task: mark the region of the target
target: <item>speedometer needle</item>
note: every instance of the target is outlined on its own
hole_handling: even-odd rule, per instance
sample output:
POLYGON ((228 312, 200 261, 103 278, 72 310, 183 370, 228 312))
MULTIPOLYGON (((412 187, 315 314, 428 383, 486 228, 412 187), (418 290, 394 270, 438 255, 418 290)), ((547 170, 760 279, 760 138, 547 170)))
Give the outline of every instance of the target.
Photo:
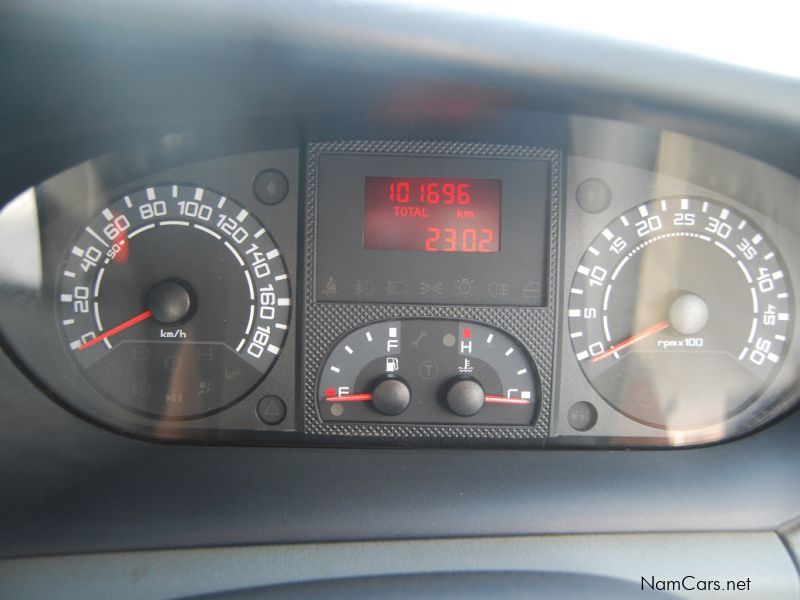
POLYGON ((89 348, 100 342, 129 328, 139 323, 148 319, 152 316, 152 313, 149 309, 140 314, 112 328, 92 339, 86 342, 78 348, 79 351, 89 348))
POLYGON ((642 330, 616 345, 611 347, 603 352, 594 356, 591 360, 591 363, 595 363, 637 343, 642 340, 663 330, 670 326, 668 322, 660 322, 642 330))

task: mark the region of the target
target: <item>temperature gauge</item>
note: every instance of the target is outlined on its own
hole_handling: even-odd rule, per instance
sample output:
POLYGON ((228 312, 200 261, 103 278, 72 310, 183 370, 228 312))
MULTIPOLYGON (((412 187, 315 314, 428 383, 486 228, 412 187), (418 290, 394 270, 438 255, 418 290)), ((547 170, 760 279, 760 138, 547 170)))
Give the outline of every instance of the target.
POLYGON ((506 334, 487 326, 458 321, 421 319, 384 322, 362 327, 343 338, 330 353, 321 373, 318 394, 318 408, 323 421, 365 422, 501 424, 527 425, 532 423, 537 403, 538 376, 535 367, 523 348, 506 334))

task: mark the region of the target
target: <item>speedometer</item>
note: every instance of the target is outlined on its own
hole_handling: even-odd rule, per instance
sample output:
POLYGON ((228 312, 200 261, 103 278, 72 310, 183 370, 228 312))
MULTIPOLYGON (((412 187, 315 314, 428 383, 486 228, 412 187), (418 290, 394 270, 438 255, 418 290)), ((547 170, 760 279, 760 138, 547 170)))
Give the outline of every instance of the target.
POLYGON ((123 196, 106 208, 80 231, 67 251, 61 267, 58 292, 59 322, 64 342, 88 379, 109 399, 134 412, 159 418, 192 418, 221 409, 249 391, 269 369, 281 350, 289 322, 291 301, 288 277, 280 252, 262 223, 234 200, 201 187, 173 184, 150 187, 123 196))
POLYGON ((750 219, 710 199, 694 197, 672 197, 646 202, 621 215, 602 230, 583 255, 569 291, 568 317, 570 337, 575 356, 592 386, 611 405, 633 419, 652 426, 674 429, 690 429, 718 422, 738 412, 754 400, 778 370, 788 349, 793 305, 789 280, 781 259, 770 240, 750 219))

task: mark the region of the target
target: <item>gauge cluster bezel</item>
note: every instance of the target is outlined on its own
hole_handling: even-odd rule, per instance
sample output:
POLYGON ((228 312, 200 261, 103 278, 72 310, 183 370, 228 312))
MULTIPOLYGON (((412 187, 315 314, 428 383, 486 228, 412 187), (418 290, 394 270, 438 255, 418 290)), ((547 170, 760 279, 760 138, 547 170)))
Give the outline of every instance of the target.
MULTIPOLYGON (((568 348, 565 294, 579 257, 598 230, 623 210, 668 194, 704 195, 744 213, 771 237, 786 259, 790 282, 800 280, 793 257, 800 254, 800 221, 789 198, 800 197, 800 182, 789 175, 743 155, 698 140, 638 126, 579 117, 553 121, 551 115, 540 115, 541 135, 526 132, 522 137, 550 142, 549 148, 518 144, 477 143, 472 141, 366 140, 330 141, 330 134, 313 133, 305 146, 191 162, 189 150, 166 161, 152 148, 100 157, 56 176, 37 187, 42 209, 40 218, 47 244, 44 254, 45 281, 38 293, 24 292, 2 299, 12 322, 29 326, 32 335, 6 336, 6 341, 53 396, 82 416, 120 432, 157 440, 277 445, 318 444, 337 446, 585 447, 664 448, 724 442, 749 433, 796 405, 800 352, 795 343, 778 374, 760 398, 735 417, 700 431, 674 433, 641 425, 613 410, 591 389, 568 348), (54 291, 52 275, 75 232, 123 192, 166 183, 188 183, 227 193, 249 209, 252 202, 286 258, 292 286, 292 316, 286 344, 270 374, 244 399, 210 417, 174 424, 117 411, 98 395, 93 398, 72 365, 52 359, 52 350, 41 353, 42 344, 53 337, 37 321, 54 291), (542 307, 440 305, 320 301, 314 296, 316 244, 315 205, 318 200, 315 160, 322 153, 348 154, 354 157, 397 154, 433 160, 441 157, 504 160, 503 156, 547 161, 550 171, 548 303, 542 307), (323 423, 315 407, 319 367, 336 340, 361 326, 385 320, 423 318, 461 320, 484 324, 506 332, 521 343, 536 365, 542 386, 537 418, 528 426, 437 425, 392 423, 323 423), (611 207, 597 216, 575 213, 575 187, 586 177, 604 178, 615 192, 611 207), (285 202, 271 208, 254 199, 253 174, 275 165, 289 176, 291 207, 285 202), (596 425, 582 429, 570 426, 566 412, 577 402, 591 402, 598 412, 596 425), (271 395, 284 398, 285 418, 273 425, 259 418, 258 399, 271 395), (635 140, 634 149, 598 147, 597 140, 635 140), (571 132, 559 138, 558 130, 567 121, 571 132), (677 156, 694 156, 696 160, 675 163, 677 156)), ((794 321, 794 341, 800 336, 794 321)))
POLYGON ((560 234, 562 170, 560 150, 528 146, 510 146, 449 142, 388 141, 351 141, 311 143, 308 147, 306 167, 305 264, 304 346, 303 351, 304 432, 308 436, 338 443, 361 439, 409 443, 437 440, 442 443, 463 441, 472 444, 511 444, 536 445, 548 437, 550 408, 553 395, 553 358, 556 346, 556 325, 558 314, 556 277, 560 258, 560 234), (534 158, 550 162, 549 255, 547 269, 548 288, 547 305, 542 307, 517 307, 319 302, 315 296, 317 208, 319 196, 318 158, 326 153, 361 155, 390 154, 428 157, 434 161, 437 157, 504 158, 534 158), (477 322, 502 329, 520 341, 538 368, 541 382, 541 402, 537 420, 529 426, 436 425, 393 423, 336 423, 323 421, 318 413, 316 395, 318 373, 325 357, 336 340, 357 327, 373 322, 402 318, 443 318, 477 322))

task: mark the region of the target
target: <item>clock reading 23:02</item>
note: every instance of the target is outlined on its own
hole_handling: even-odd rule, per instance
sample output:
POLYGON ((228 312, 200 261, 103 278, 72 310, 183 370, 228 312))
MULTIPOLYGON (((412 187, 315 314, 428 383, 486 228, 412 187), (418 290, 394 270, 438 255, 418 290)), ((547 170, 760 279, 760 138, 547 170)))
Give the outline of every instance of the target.
POLYGON ((694 197, 674 197, 650 201, 635 207, 608 224, 592 242, 580 262, 570 288, 568 313, 570 336, 575 355, 589 382, 605 400, 623 413, 646 424, 678 431, 719 423, 747 406, 772 378, 785 358, 790 336, 793 303, 786 269, 772 242, 750 219, 715 201, 694 197))
POLYGON ((279 250, 260 221, 234 200, 200 187, 161 185, 133 192, 114 201, 81 230, 67 252, 59 273, 58 314, 63 340, 89 380, 109 399, 132 411, 157 418, 191 418, 217 411, 244 395, 264 376, 280 353, 289 323, 291 303, 288 276, 279 250))

